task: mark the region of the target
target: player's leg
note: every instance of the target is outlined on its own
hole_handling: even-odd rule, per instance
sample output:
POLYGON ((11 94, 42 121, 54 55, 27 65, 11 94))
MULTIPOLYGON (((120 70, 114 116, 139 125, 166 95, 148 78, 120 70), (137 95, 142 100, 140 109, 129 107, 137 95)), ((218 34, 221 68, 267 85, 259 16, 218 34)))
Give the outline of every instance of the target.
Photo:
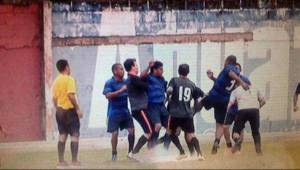
POLYGON ((164 137, 164 147, 165 149, 169 149, 169 147, 171 142, 170 133, 171 135, 169 128, 168 130, 168 125, 170 120, 170 116, 166 108, 165 107, 164 105, 162 109, 161 107, 161 119, 162 125, 166 130, 164 137))
POLYGON ((133 120, 131 116, 132 115, 128 115, 125 121, 124 122, 123 124, 122 122, 122 126, 121 128, 127 129, 128 133, 128 154, 132 152, 134 146, 135 138, 135 132, 133 120))
POLYGON ((261 153, 262 155, 261 146, 261 138, 259 130, 260 125, 259 110, 257 109, 250 109, 249 112, 249 121, 252 133, 252 134, 254 141, 256 153, 260 155, 261 153))
POLYGON ((116 161, 117 159, 117 152, 118 136, 118 132, 120 127, 120 123, 121 121, 120 117, 119 117, 112 115, 108 117, 108 121, 107 130, 108 133, 111 133, 111 138, 112 154, 112 161, 116 161))
POLYGON ((118 130, 111 133, 111 138, 112 152, 112 161, 116 161, 117 159, 117 151, 118 137, 118 130))
POLYGON ((192 144, 188 138, 188 137, 187 133, 184 133, 185 137, 185 140, 187 144, 190 154, 190 156, 193 156, 195 152, 194 148, 192 144))
POLYGON ((171 134, 170 135, 171 140, 179 151, 180 153, 180 155, 176 158, 179 160, 183 159, 187 157, 185 154, 185 152, 181 144, 177 135, 176 136, 176 131, 177 129, 180 125, 180 120, 181 122, 180 118, 176 118, 171 116, 169 123, 168 128, 169 129, 171 134))
POLYGON ((160 130, 162 125, 161 122, 162 122, 161 119, 160 114, 161 116, 161 105, 157 104, 150 104, 149 103, 148 108, 149 117, 151 121, 154 125, 154 130, 152 135, 151 138, 150 142, 148 144, 148 148, 152 148, 156 145, 159 135, 160 130))
POLYGON ((204 158, 201 151, 199 142, 195 135, 195 131, 194 126, 193 118, 185 118, 185 121, 184 126, 182 126, 183 131, 186 133, 187 140, 190 145, 194 148, 195 151, 196 149, 198 159, 200 160, 204 160, 204 158))
POLYGON ((72 109, 69 114, 70 116, 71 123, 70 124, 70 133, 69 131, 71 138, 71 143, 70 145, 72 157, 72 165, 76 166, 80 166, 80 162, 78 161, 78 157, 79 141, 80 131, 79 133, 80 127, 80 123, 79 118, 75 110, 76 109, 72 109))
POLYGON ((230 137, 231 139, 230 132, 230 127, 234 120, 235 116, 236 115, 230 112, 229 112, 227 113, 226 113, 223 127, 224 131, 224 135, 226 142, 227 148, 230 148, 231 150, 232 145, 231 141, 230 137))
MULTIPOLYGON (((138 121, 142 128, 144 132, 144 133, 139 139, 137 143, 132 152, 132 154, 134 154, 138 153, 143 146, 151 139, 151 136, 153 132, 153 126, 146 111, 142 110, 138 110, 140 111, 134 111, 132 115, 138 121)), ((129 156, 131 157, 132 155, 130 154, 129 156)))
POLYGON ((66 114, 64 110, 60 108, 58 108, 56 112, 56 117, 57 125, 59 133, 59 138, 57 146, 58 154, 58 166, 67 166, 67 164, 64 158, 65 146, 66 141, 68 136, 66 122, 66 114))
POLYGON ((235 143, 232 149, 233 154, 234 153, 240 150, 242 142, 241 135, 242 132, 245 127, 245 124, 247 120, 247 113, 243 110, 239 110, 241 111, 238 111, 233 127, 233 134, 232 136, 235 143))

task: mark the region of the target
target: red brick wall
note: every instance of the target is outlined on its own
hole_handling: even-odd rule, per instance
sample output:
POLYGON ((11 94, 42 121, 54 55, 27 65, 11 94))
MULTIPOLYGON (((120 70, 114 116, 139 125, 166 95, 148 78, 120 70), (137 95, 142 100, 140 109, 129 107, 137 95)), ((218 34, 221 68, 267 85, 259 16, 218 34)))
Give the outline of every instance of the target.
POLYGON ((42 139, 41 116, 42 92, 41 88, 42 80, 42 34, 42 8, 38 5, 34 4, 29 6, 4 5, 0 5, 0 125, 8 131, 8 137, 6 138, 0 135, 0 141, 17 141, 38 140, 42 139))

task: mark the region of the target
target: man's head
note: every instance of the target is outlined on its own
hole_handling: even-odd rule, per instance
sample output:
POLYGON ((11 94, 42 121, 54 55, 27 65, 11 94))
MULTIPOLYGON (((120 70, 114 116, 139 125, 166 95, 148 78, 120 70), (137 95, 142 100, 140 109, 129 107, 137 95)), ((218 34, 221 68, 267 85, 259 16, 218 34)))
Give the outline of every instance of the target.
POLYGON ((126 59, 124 63, 124 67, 127 72, 132 74, 137 75, 139 70, 138 71, 138 66, 136 62, 136 59, 132 58, 128 58, 130 59, 126 59))
POLYGON ((113 63, 111 70, 112 68, 112 71, 113 75, 119 78, 123 78, 124 76, 124 71, 123 66, 119 63, 115 63, 114 65, 113 63))
POLYGON ((180 64, 178 70, 179 75, 182 76, 186 77, 189 73, 189 65, 187 64, 180 64))
POLYGON ((230 64, 232 65, 236 65, 237 59, 236 60, 236 56, 232 55, 229 55, 226 59, 224 64, 224 68, 225 67, 230 64))
POLYGON ((57 69, 60 73, 70 75, 70 71, 71 73, 69 65, 67 60, 63 59, 61 59, 57 61, 56 65, 57 69))
POLYGON ((159 61, 155 61, 153 65, 150 69, 150 73, 156 75, 154 76, 158 76, 161 77, 163 74, 163 63, 159 61))

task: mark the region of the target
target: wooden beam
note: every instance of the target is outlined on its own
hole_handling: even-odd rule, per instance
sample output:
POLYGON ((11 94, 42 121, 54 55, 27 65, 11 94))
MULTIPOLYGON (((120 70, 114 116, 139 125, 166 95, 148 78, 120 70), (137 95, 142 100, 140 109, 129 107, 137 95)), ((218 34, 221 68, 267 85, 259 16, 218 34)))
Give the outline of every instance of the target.
POLYGON ((239 40, 248 41, 253 41, 253 32, 246 32, 244 33, 226 33, 204 34, 193 34, 171 35, 159 35, 151 36, 153 35, 130 36, 120 36, 98 37, 84 37, 64 38, 54 37, 52 40, 52 47, 75 46, 93 46, 106 45, 129 44, 133 44, 135 45, 149 43, 161 44, 172 43, 196 43, 209 41, 214 42, 230 42, 239 40))

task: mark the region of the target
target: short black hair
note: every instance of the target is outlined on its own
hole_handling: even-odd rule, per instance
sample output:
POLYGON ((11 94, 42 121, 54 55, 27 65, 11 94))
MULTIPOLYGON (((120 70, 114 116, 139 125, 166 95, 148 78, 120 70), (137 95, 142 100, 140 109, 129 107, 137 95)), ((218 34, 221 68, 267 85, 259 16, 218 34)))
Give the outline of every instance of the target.
POLYGON ((124 67, 127 72, 131 70, 131 69, 134 64, 135 61, 136 63, 136 59, 132 58, 128 58, 130 59, 126 59, 123 65, 124 65, 124 67))
POLYGON ((229 65, 230 64, 236 65, 237 61, 237 60, 236 56, 232 55, 230 55, 226 58, 226 62, 227 60, 229 65))
POLYGON ((57 69, 59 72, 63 72, 69 64, 68 65, 68 61, 64 59, 61 59, 57 61, 56 65, 57 69))
POLYGON ((154 69, 159 69, 157 68, 163 67, 163 63, 159 61, 155 61, 153 65, 150 69, 150 73, 153 73, 154 69))
POLYGON ((118 65, 122 65, 120 63, 116 63, 114 64, 113 64, 111 68, 112 72, 113 74, 116 69, 118 65))
POLYGON ((189 73, 189 65, 187 64, 180 64, 178 70, 179 75, 183 76, 187 76, 189 73))

